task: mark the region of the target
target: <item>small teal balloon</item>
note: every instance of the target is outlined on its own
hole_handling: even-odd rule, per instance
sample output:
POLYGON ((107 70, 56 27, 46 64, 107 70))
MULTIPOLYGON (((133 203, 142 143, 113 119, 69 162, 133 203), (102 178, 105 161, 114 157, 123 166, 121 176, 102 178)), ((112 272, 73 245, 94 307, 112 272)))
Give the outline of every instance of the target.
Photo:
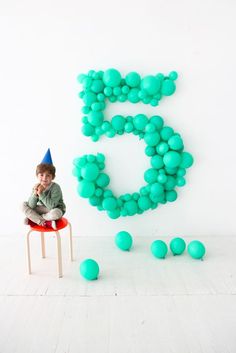
POLYGON ((85 259, 80 265, 80 274, 87 280, 95 280, 98 278, 99 272, 99 266, 97 262, 95 260, 91 259, 85 259))
POLYGON ((181 238, 177 237, 173 239, 172 239, 170 243, 170 248, 174 256, 175 255, 180 255, 185 251, 186 245, 185 241, 181 238))
POLYGON ((195 240, 190 242, 187 248, 187 250, 190 256, 195 259, 202 259, 205 254, 206 250, 204 244, 201 242, 197 240, 195 240))
POLYGON ((131 247, 133 242, 132 237, 128 232, 125 231, 121 231, 117 233, 115 237, 115 243, 118 248, 124 251, 129 251, 131 247))
POLYGON ((155 240, 151 245, 151 251, 153 255, 157 258, 163 259, 165 258, 168 251, 168 248, 165 242, 161 240, 155 240))

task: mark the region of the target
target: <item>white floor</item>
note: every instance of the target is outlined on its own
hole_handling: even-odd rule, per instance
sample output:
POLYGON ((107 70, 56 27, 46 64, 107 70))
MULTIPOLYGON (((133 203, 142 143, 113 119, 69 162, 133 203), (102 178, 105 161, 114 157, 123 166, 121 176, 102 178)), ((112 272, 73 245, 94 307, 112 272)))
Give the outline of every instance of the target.
MULTIPOLYGON (((63 262, 64 278, 58 279, 55 255, 55 238, 51 235, 46 238, 47 259, 41 259, 40 237, 36 234, 32 239, 32 275, 27 275, 25 239, 21 237, 0 237, 0 353, 220 353, 236 353, 236 237, 201 237, 207 248, 207 254, 204 261, 193 260, 187 254, 177 257, 170 255, 164 260, 157 260, 150 254, 149 247, 154 238, 142 237, 134 238, 134 246, 131 252, 122 252, 114 246, 113 237, 74 237, 74 244, 76 259, 73 263, 69 263, 69 248, 65 233, 63 233, 63 262), (79 276, 79 263, 86 258, 94 258, 100 264, 100 278, 96 281, 88 282, 79 276)), ((185 239, 188 243, 192 238, 185 239)))

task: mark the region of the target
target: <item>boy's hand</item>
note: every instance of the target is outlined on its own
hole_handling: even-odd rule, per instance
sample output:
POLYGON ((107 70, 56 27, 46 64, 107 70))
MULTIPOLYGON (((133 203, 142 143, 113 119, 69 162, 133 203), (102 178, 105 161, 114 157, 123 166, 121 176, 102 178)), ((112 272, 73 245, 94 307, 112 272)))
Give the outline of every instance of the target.
POLYGON ((39 184, 37 190, 37 194, 40 195, 45 189, 43 185, 39 184))
POLYGON ((34 195, 37 196, 38 196, 38 188, 40 184, 38 183, 34 186, 33 191, 34 195))

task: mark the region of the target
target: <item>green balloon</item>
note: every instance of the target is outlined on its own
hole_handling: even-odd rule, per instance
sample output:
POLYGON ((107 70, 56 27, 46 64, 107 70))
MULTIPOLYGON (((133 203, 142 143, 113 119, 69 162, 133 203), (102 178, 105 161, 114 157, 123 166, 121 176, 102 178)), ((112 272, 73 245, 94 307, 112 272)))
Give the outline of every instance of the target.
POLYGON ((183 142, 180 136, 178 135, 172 135, 168 141, 168 143, 171 149, 174 150, 179 150, 183 148, 183 142))
POLYGON ((169 79, 165 79, 162 84, 161 91, 162 94, 166 96, 168 96, 172 95, 175 91, 176 87, 174 82, 173 81, 169 79))
POLYGON ((117 116, 113 116, 111 122, 113 128, 118 131, 119 130, 125 129, 124 128, 126 123, 126 119, 123 116, 119 115, 115 115, 117 116))
POLYGON ((152 184, 151 187, 151 193, 158 196, 162 195, 164 191, 164 187, 159 183, 155 182, 157 183, 152 184))
POLYGON ((97 80, 93 80, 93 82, 91 86, 91 90, 96 93, 98 93, 103 92, 104 88, 104 84, 102 80, 98 79, 97 80))
POLYGON ((182 238, 177 237, 173 239, 172 239, 170 243, 170 248, 174 256, 175 255, 179 255, 183 253, 186 247, 186 243, 185 242, 182 238))
POLYGON ((202 259, 205 254, 206 250, 204 244, 201 242, 197 240, 195 240, 190 242, 187 248, 187 250, 190 256, 195 259, 202 259))
POLYGON ((138 205, 136 201, 134 200, 130 200, 124 203, 124 207, 126 210, 128 215, 130 216, 135 215, 138 211, 138 205))
POLYGON ((140 209, 144 211, 149 209, 150 207, 151 209, 151 201, 149 197, 147 196, 141 196, 138 201, 138 205, 140 209))
POLYGON ((95 260, 91 259, 85 259, 80 265, 80 273, 82 276, 83 277, 88 280, 95 280, 98 278, 99 270, 99 266, 97 262, 95 260))
POLYGON ((193 163, 193 158, 191 154, 187 152, 183 152, 181 155, 181 160, 180 167, 183 168, 187 168, 191 167, 191 166, 193 163))
POLYGON ((111 87, 115 87, 119 85, 121 81, 121 75, 119 71, 115 69, 109 69, 105 71, 103 75, 103 81, 106 86, 111 87))
POLYGON ((94 163, 88 163, 83 167, 82 167, 81 171, 81 175, 85 180, 89 181, 93 181, 97 178, 99 174, 99 170, 98 166, 94 163))
POLYGON ((139 114, 135 116, 133 120, 134 127, 138 130, 144 130, 144 129, 148 122, 148 119, 146 115, 142 114, 139 114))
POLYGON ((176 200, 177 198, 177 192, 174 190, 170 190, 172 191, 166 191, 166 200, 170 202, 172 202, 176 200))
POLYGON ((170 127, 166 126, 167 127, 163 127, 160 132, 160 133, 162 140, 167 141, 168 141, 170 137, 174 134, 174 130, 170 127))
POLYGON ((145 77, 144 77, 141 82, 141 89, 145 91, 150 95, 154 95, 159 92, 160 86, 160 80, 154 76, 150 75, 145 77))
POLYGON ((102 124, 104 117, 102 112, 100 111, 91 111, 88 115, 88 120, 91 125, 96 126, 100 126, 102 124))
POLYGON ((160 140, 160 136, 158 132, 156 131, 157 132, 145 133, 144 138, 145 143, 149 146, 153 146, 152 147, 157 145, 158 144, 160 140))
POLYGON ((117 208, 111 211, 107 211, 108 216, 112 219, 118 219, 116 218, 120 217, 120 209, 117 208))
POLYGON ((78 185, 78 192, 80 196, 84 198, 88 198, 92 196, 93 195, 95 191, 95 187, 94 183, 86 180, 82 180, 78 185))
POLYGON ((180 165, 181 161, 181 156, 178 152, 174 151, 170 151, 164 154, 163 161, 166 167, 169 168, 174 168, 180 165))
POLYGON ((146 170, 144 174, 144 180, 148 183, 154 183, 157 179, 158 173, 156 169, 152 168, 151 168, 147 170, 146 170))
POLYGON ((161 142, 156 146, 156 150, 158 154, 162 156, 163 155, 167 152, 168 152, 169 148, 169 145, 165 142, 161 142))
POLYGON ((168 251, 168 248, 165 242, 161 240, 155 240, 151 245, 151 251, 153 255, 157 258, 163 259, 165 258, 168 251))
POLYGON ((133 88, 129 91, 128 96, 128 100, 132 103, 138 103, 140 100, 139 95, 138 97, 139 91, 137 88, 133 88))
POLYGON ((82 129, 82 133, 86 136, 91 136, 93 135, 95 130, 94 131, 94 127, 89 123, 87 123, 83 125, 82 129))
POLYGON ((164 122, 163 118, 159 116, 152 116, 150 120, 151 123, 155 125, 158 130, 161 130, 163 126, 164 122))
POLYGON ((97 179, 96 180, 96 184, 100 187, 104 187, 108 186, 110 181, 110 177, 106 174, 104 173, 100 173, 97 179))
POLYGON ((117 202, 116 198, 112 197, 108 197, 104 199, 102 205, 104 209, 105 210, 109 211, 113 211, 115 210, 117 206, 117 202))
POLYGON ((88 93, 85 93, 83 97, 83 101, 86 106, 91 106, 92 104, 92 103, 96 102, 97 98, 96 94, 91 92, 86 92, 88 93))
POLYGON ((125 251, 129 251, 131 247, 133 242, 132 237, 128 232, 124 231, 121 231, 117 233, 115 237, 115 243, 118 248, 125 251))
POLYGON ((162 157, 158 155, 154 155, 151 159, 151 164, 153 168, 159 169, 163 167, 164 166, 163 159, 162 157))
MULTIPOLYGON (((133 88, 139 86, 141 80, 140 75, 136 72, 130 72, 130 73, 126 75, 125 80, 128 86, 132 87, 133 88)), ((123 93, 127 93, 129 92, 125 92, 123 93)))

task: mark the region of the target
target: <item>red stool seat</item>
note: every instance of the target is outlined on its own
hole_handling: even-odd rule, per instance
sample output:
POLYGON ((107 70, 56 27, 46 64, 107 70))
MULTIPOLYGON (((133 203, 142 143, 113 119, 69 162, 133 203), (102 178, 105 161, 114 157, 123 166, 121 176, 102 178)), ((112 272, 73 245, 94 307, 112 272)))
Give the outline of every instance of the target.
MULTIPOLYGON (((55 229, 51 228, 44 227, 40 225, 33 225, 35 226, 30 226, 32 230, 40 232, 55 232, 55 229)), ((63 229, 64 228, 68 225, 68 220, 66 218, 62 217, 62 218, 56 221, 56 225, 57 227, 56 231, 59 230, 63 229)))

